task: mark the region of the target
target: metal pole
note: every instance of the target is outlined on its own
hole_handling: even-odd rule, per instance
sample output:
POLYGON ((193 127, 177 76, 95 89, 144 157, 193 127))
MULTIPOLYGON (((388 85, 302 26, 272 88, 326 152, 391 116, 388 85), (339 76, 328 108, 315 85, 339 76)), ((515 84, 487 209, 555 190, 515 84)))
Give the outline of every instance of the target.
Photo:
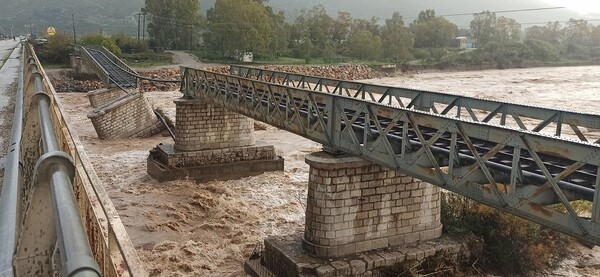
POLYGON ((141 13, 138 13, 138 20, 137 24, 138 22, 137 35, 137 39, 139 45, 140 42, 140 33, 141 25, 140 27, 141 21, 141 13))
POLYGON ((76 31, 75 26, 74 13, 72 13, 72 20, 73 36, 73 40, 75 45, 77 44, 76 37, 76 31))
POLYGON ((142 32, 142 36, 144 43, 145 41, 145 35, 146 19, 146 12, 143 8, 142 10, 143 12, 143 19, 142 32))

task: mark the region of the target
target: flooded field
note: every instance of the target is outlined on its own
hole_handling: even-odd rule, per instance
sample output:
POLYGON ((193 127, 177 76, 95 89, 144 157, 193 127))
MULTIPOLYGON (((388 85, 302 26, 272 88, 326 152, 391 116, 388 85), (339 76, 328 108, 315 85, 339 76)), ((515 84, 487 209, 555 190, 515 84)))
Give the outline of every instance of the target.
MULTIPOLYGON (((320 145, 284 131, 271 127, 255 133, 257 139, 274 145, 286 160, 285 171, 224 182, 216 181, 199 184, 188 180, 160 183, 146 175, 146 160, 149 150, 159 143, 172 143, 171 137, 157 137, 146 139, 130 139, 114 141, 102 141, 98 139, 87 114, 92 108, 84 94, 69 93, 60 95, 70 121, 74 126, 100 178, 104 183, 147 269, 152 276, 244 276, 242 263, 265 237, 303 231, 308 167, 304 162, 305 155, 320 150, 320 145)), ((543 68, 490 71, 416 74, 398 77, 368 80, 373 83, 447 92, 500 100, 589 112, 600 112, 600 67, 572 67, 568 68, 543 68)), ((154 107, 163 109, 174 120, 175 110, 174 99, 180 96, 180 92, 145 92, 154 107)), ((577 257, 559 275, 584 276, 595 272, 576 268, 579 262, 577 257)), ((594 259, 597 248, 580 258, 594 259)), ((587 130, 593 135, 596 130, 587 130)))

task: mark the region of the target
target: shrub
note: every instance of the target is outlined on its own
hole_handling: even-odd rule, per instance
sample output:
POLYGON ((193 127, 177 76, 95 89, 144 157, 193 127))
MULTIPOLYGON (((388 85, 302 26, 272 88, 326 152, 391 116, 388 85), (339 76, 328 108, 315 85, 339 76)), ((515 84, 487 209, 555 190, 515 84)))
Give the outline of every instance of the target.
POLYGON ((109 37, 106 37, 100 34, 91 34, 84 36, 81 40, 81 44, 86 45, 97 45, 105 47, 107 49, 114 54, 118 56, 122 54, 121 50, 117 45, 113 39, 109 37))
POLYGON ((554 61, 558 60, 559 56, 559 52, 557 48, 553 45, 545 41, 533 39, 525 40, 525 44, 531 51, 533 59, 541 61, 554 61))
POLYGON ((120 48, 123 53, 128 53, 143 52, 148 50, 148 46, 146 42, 140 41, 136 38, 127 35, 123 33, 119 33, 112 36, 112 40, 114 40, 115 44, 120 48))
POLYGON ((57 33, 56 35, 48 37, 48 40, 37 52, 38 57, 44 62, 58 64, 65 64, 69 62, 69 57, 70 51, 69 46, 72 42, 72 38, 62 33, 57 33))
POLYGON ((533 272, 542 272, 557 267, 560 262, 570 254, 567 249, 571 241, 569 237, 557 232, 534 223, 462 197, 452 193, 442 193, 442 199, 441 218, 444 228, 447 233, 458 235, 474 235, 484 241, 483 256, 479 257, 479 264, 490 270, 495 271, 503 275, 521 275, 533 272))

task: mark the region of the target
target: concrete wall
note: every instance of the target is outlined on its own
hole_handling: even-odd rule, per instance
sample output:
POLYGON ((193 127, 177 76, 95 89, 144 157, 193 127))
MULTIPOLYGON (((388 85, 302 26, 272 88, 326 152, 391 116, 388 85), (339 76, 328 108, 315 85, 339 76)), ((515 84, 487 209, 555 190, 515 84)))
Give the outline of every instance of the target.
POLYGON ((133 94, 121 98, 88 114, 88 118, 90 118, 99 138, 102 139, 111 139, 131 137, 146 137, 158 133, 164 128, 159 120, 154 113, 149 101, 141 94, 133 94))
POLYGON ((175 149, 179 151, 196 151, 200 150, 250 146, 255 144, 253 132, 254 129, 253 120, 244 116, 227 110, 219 106, 200 100, 190 100, 181 98, 174 101, 176 105, 176 112, 175 149))
POLYGON ((211 149, 200 151, 186 152, 173 150, 173 145, 162 144, 162 145, 156 146, 162 150, 157 152, 160 156, 158 159, 164 162, 166 166, 179 168, 200 166, 218 164, 224 164, 247 161, 271 160, 276 157, 275 149, 273 145, 269 145, 259 142, 256 146, 219 149, 211 149))
POLYGON ((382 248, 433 239, 441 236, 440 207, 439 188, 364 160, 350 156, 335 157, 323 152, 308 155, 306 161, 310 166, 309 185, 307 205, 304 248, 320 257, 335 257, 382 248))
POLYGON ((92 107, 95 108, 101 107, 110 103, 120 98, 125 97, 127 93, 122 90, 118 88, 104 88, 96 90, 86 93, 92 107))

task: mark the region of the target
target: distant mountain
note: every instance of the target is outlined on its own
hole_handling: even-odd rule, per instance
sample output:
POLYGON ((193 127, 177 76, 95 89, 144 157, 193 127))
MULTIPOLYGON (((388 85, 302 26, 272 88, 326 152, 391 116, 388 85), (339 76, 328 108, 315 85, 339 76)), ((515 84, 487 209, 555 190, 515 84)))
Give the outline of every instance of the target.
MULTIPOLYGON (((370 19, 373 15, 381 19, 391 18, 393 12, 398 11, 403 15, 406 23, 411 22, 417 16, 420 11, 427 9, 434 9, 438 15, 469 14, 461 16, 447 16, 448 19, 461 27, 467 27, 472 19, 472 13, 477 13, 485 10, 496 11, 552 7, 546 3, 536 0, 454 0, 450 1, 444 0, 421 0, 417 1, 411 0, 301 0, 269 0, 267 4, 277 11, 284 11, 288 21, 292 21, 302 9, 309 9, 316 5, 323 5, 330 15, 335 18, 338 11, 350 12, 354 18, 370 19)), ((497 14, 513 18, 522 23, 557 21, 567 21, 571 18, 581 18, 581 15, 574 11, 565 9, 557 10, 532 11, 516 13, 505 13, 497 14)), ((206 9, 214 4, 215 0, 201 1, 202 8, 206 9)))
MULTIPOLYGON (((60 32, 72 33, 72 14, 75 14, 75 24, 78 33, 85 33, 102 31, 108 33, 125 32, 134 36, 137 32, 137 14, 144 4, 144 0, 0 0, 0 33, 10 34, 11 24, 16 34, 23 34, 27 33, 30 20, 36 33, 42 33, 48 26, 54 26, 60 32)), ((421 10, 434 9, 438 15, 469 14, 461 16, 445 16, 461 27, 467 28, 472 18, 470 14, 486 10, 495 11, 549 7, 549 5, 537 0, 455 0, 451 1, 439 0, 304 0, 269 0, 267 4, 271 6, 277 11, 284 11, 288 21, 292 22, 302 9, 309 9, 318 4, 323 5, 332 17, 336 17, 338 11, 350 12, 354 18, 369 19, 374 16, 383 19, 390 18, 394 11, 399 11, 407 23, 412 21, 421 10)), ((514 13, 502 13, 501 15, 514 18, 521 23, 532 23, 554 21, 566 21, 570 18, 582 18, 577 12, 565 9, 556 10, 533 11, 514 13)), ((200 0, 200 5, 203 13, 215 4, 215 0, 200 0)))
POLYGON ((72 33, 72 14, 75 18, 75 24, 77 32, 82 33, 96 32, 100 31, 109 33, 124 32, 132 34, 137 33, 137 13, 144 4, 144 0, 27 0, 0 0, 0 32, 10 36, 11 24, 15 34, 23 34, 28 33, 30 21, 35 33, 42 33, 47 27, 52 26, 56 28, 58 32, 72 33))

